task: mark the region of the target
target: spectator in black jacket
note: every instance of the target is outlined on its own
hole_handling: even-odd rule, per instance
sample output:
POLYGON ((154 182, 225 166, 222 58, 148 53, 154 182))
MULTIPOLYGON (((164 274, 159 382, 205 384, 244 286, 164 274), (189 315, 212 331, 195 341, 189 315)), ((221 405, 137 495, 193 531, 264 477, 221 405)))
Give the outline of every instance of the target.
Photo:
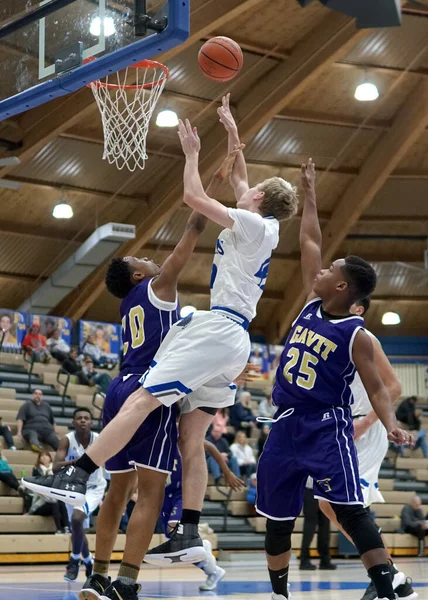
POLYGON ((62 364, 62 368, 68 373, 72 375, 77 374, 82 368, 80 364, 77 360, 78 354, 78 350, 75 348, 71 348, 70 352, 69 352, 67 357, 62 364))
POLYGON ((251 430, 255 427, 256 418, 251 409, 251 394, 248 392, 242 392, 239 398, 236 402, 230 409, 230 424, 237 430, 245 431, 247 437, 251 437, 251 430))
POLYGON ((91 358, 85 358, 84 367, 81 371, 75 373, 81 385, 88 385, 90 386, 97 385, 105 395, 109 386, 112 380, 108 374, 104 373, 99 373, 94 370, 94 364, 91 358))
POLYGON ((428 536, 428 520, 427 522, 428 515, 424 516, 421 506, 422 506, 422 502, 420 496, 415 496, 410 503, 404 506, 401 513, 401 527, 405 532, 415 536, 418 540, 418 548, 419 552, 418 556, 424 556, 424 541, 426 536, 428 536))
POLYGON ((428 447, 426 437, 426 431, 421 428, 421 422, 416 413, 416 408, 417 396, 411 396, 402 402, 398 407, 396 413, 397 420, 406 425, 411 431, 415 432, 415 449, 420 447, 425 458, 428 458, 428 447))
MULTIPOLYGON (((221 453, 231 471, 238 477, 240 477, 240 470, 237 459, 232 455, 229 444, 225 437, 222 434, 221 428, 217 425, 214 425, 209 436, 207 436, 207 440, 216 446, 217 450, 221 453)), ((221 477, 221 468, 212 456, 207 456, 207 462, 208 470, 213 476, 216 481, 221 477)))

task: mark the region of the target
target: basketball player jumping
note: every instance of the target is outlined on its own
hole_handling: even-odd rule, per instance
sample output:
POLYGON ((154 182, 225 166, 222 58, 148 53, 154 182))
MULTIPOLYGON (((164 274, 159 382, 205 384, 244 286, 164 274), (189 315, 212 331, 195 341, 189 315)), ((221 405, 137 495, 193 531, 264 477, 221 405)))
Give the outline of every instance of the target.
MULTIPOLYGON (((357 372, 351 386, 354 402, 352 406, 352 415, 354 422, 354 438, 358 459, 360 482, 365 508, 370 513, 370 507, 372 503, 383 503, 384 499, 379 489, 379 472, 389 446, 386 429, 378 419, 371 405, 369 398, 358 373, 357 372)), ((372 340, 375 360, 378 372, 384 384, 388 390, 393 404, 401 397, 401 385, 377 338, 366 329, 366 332, 372 340)), ((399 599, 410 600, 417 600, 418 595, 413 589, 409 580, 398 586, 394 590, 399 599)), ((330 504, 324 500, 319 500, 320 508, 333 523, 350 539, 337 520, 335 512, 330 504)), ((366 298, 351 306, 350 312, 360 316, 365 315, 370 306, 370 298, 366 298)), ((361 600, 375 600, 377 593, 372 581, 361 600)), ((388 555, 388 560, 392 566, 393 562, 385 544, 388 555)), ((392 568, 394 575, 398 572, 394 565, 392 568)))
MULTIPOLYGON (((71 528, 71 538, 72 550, 71 555, 64 578, 67 581, 75 581, 78 576, 81 556, 86 568, 86 576, 88 577, 92 574, 93 562, 84 529, 89 527, 89 517, 100 505, 104 495, 106 483, 102 468, 98 468, 91 476, 88 482, 88 487, 85 504, 79 507, 67 506, 71 528)), ((98 437, 97 433, 91 431, 92 423, 92 412, 87 408, 76 408, 73 414, 72 426, 75 430, 62 438, 54 459, 54 473, 63 467, 71 464, 83 455, 85 451, 93 442, 98 437)))
MULTIPOLYGON (((256 314, 256 307, 265 286, 271 254, 278 243, 280 220, 290 219, 297 211, 296 188, 277 176, 250 188, 247 181, 245 161, 241 152, 237 155, 231 179, 238 199, 237 208, 227 208, 204 193, 198 169, 200 142, 196 131, 188 121, 179 124, 179 135, 186 160, 184 175, 184 201, 194 209, 225 228, 217 241, 211 281, 211 310, 196 312, 171 327, 152 363, 151 367, 141 379, 141 387, 132 393, 117 415, 101 433, 97 444, 72 467, 58 474, 54 481, 38 487, 39 492, 65 498, 72 503, 81 502, 86 492, 86 481, 92 472, 126 445, 140 426, 154 410, 164 407, 166 411, 177 401, 185 397, 180 425, 180 449, 183 462, 183 513, 180 526, 170 540, 155 552, 169 558, 179 556, 183 561, 197 562, 207 557, 198 533, 198 524, 207 483, 207 470, 203 444, 206 431, 217 409, 233 405, 236 391, 233 381, 244 369, 250 353, 249 324, 256 314)), ((229 144, 239 145, 238 133, 225 98, 220 117, 227 119, 229 130, 229 144)), ((134 563, 134 570, 138 570, 139 563, 134 563)))
POLYGON ((278 407, 269 436, 259 462, 257 482, 257 511, 268 518, 265 546, 274 600, 290 598, 288 587, 288 571, 291 552, 291 536, 295 522, 302 509, 305 484, 308 476, 313 477, 315 497, 331 502, 339 522, 355 543, 380 599, 395 600, 393 581, 396 586, 405 582, 405 575, 399 572, 393 577, 380 533, 363 506, 363 497, 359 480, 357 455, 353 440, 353 426, 350 406, 353 400, 350 385, 357 370, 371 402, 390 439, 399 445, 413 443, 412 435, 398 428, 389 393, 380 379, 374 360, 372 341, 364 331, 364 319, 349 313, 353 303, 372 294, 376 284, 376 275, 372 267, 361 258, 352 256, 334 261, 328 269, 321 269, 321 249, 322 237, 317 214, 315 190, 315 166, 310 158, 308 165, 302 165, 302 184, 305 195, 300 234, 300 241, 303 283, 308 301, 293 325, 280 360, 272 395, 274 404, 278 407))

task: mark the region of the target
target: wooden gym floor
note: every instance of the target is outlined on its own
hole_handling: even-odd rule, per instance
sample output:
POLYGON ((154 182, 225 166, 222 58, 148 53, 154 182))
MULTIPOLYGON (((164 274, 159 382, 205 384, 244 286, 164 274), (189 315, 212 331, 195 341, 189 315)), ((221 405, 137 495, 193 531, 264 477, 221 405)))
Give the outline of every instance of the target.
MULTIPOLYGON (((192 567, 178 567, 160 570, 152 567, 144 566, 141 572, 140 581, 143 585, 141 593, 142 598, 156 599, 161 598, 193 600, 208 595, 217 595, 219 600, 232 596, 234 600, 261 600, 270 598, 270 586, 262 555, 259 561, 227 563, 220 563, 227 571, 226 577, 219 585, 217 592, 199 593, 198 587, 204 576, 199 569, 192 567)), ((367 585, 367 578, 364 570, 358 560, 335 560, 338 567, 337 571, 300 572, 294 559, 290 573, 292 600, 360 600, 367 585)), ((68 584, 63 581, 64 566, 24 566, 14 567, 0 567, 0 600, 77 600, 79 590, 85 578, 82 571, 78 583, 68 584)), ((428 559, 403 558, 397 561, 397 566, 414 580, 414 589, 418 592, 420 600, 428 600, 428 559)), ((113 565, 111 574, 114 576, 117 571, 117 565, 113 565)))

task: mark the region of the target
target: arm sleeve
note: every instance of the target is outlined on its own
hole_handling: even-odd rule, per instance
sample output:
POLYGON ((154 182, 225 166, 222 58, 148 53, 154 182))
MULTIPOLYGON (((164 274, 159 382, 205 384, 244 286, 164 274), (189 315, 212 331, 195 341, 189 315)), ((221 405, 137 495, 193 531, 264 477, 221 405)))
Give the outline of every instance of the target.
POLYGON ((229 208, 228 211, 229 216, 233 219, 234 223, 232 227, 232 230, 244 244, 251 244, 253 253, 258 245, 260 245, 264 238, 265 232, 265 223, 263 217, 257 213, 254 213, 247 210, 229 208))

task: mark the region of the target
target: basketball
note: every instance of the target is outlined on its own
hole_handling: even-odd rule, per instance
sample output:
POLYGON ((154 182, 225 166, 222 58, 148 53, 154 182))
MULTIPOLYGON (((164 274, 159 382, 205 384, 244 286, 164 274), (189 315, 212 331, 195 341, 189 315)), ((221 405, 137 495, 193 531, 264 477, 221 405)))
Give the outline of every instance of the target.
POLYGON ((223 82, 231 80, 238 74, 243 65, 243 54, 239 45, 233 40, 227 37, 217 36, 204 43, 199 52, 198 58, 199 66, 204 75, 210 79, 217 81, 223 82))

